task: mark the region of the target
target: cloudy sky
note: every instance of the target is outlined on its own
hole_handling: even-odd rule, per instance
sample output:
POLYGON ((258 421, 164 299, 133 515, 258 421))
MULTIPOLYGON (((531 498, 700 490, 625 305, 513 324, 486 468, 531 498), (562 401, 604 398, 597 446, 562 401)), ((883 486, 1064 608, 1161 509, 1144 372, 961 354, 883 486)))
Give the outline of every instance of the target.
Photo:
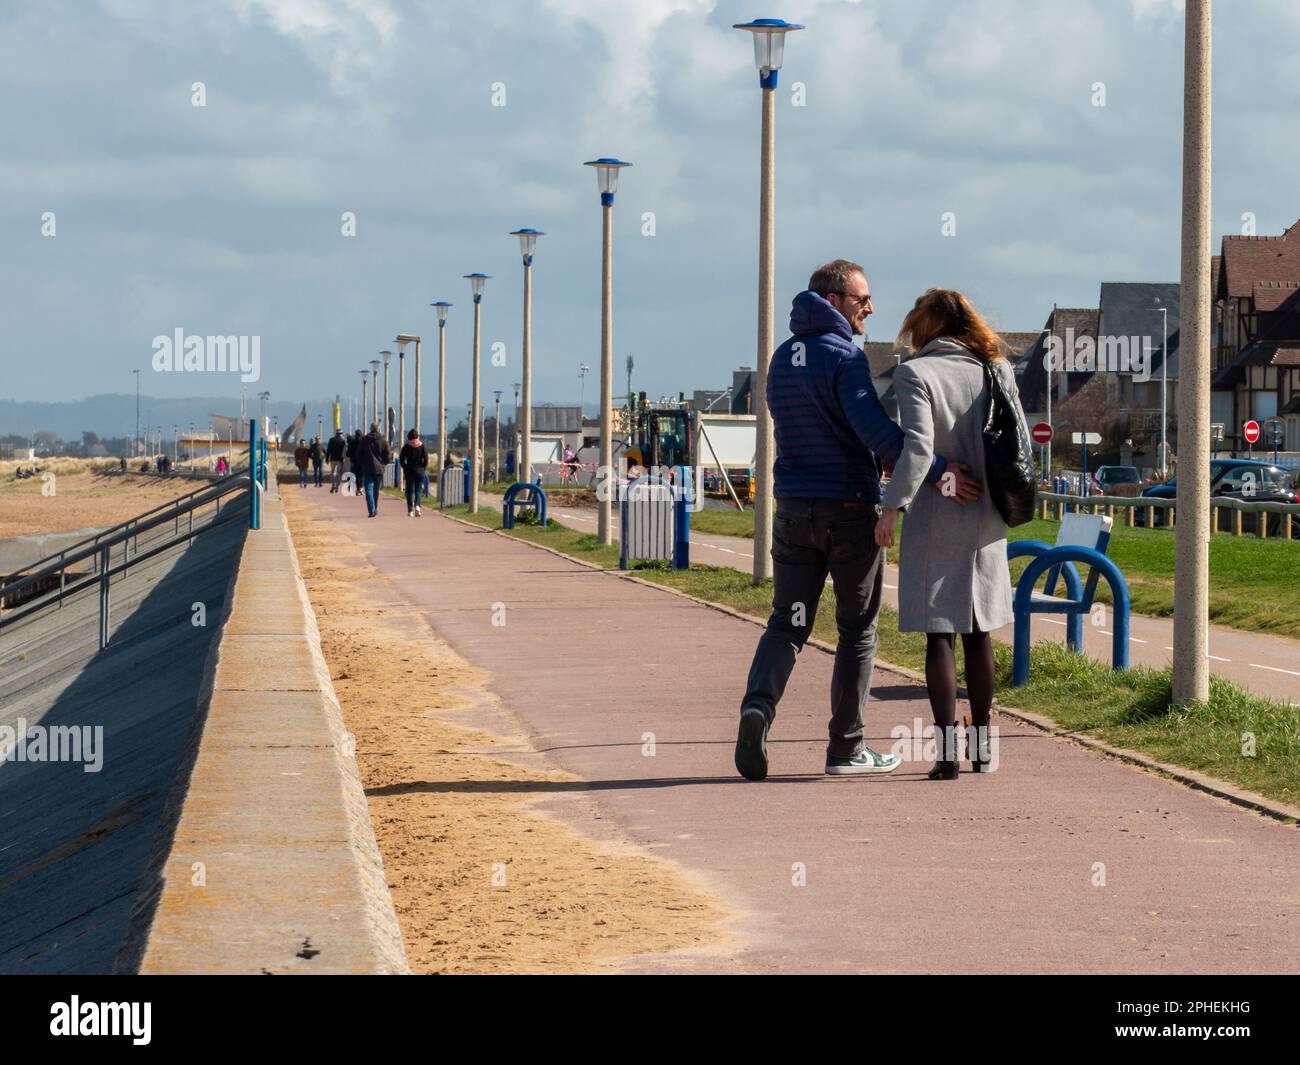
MULTIPOLYGON (((635 387, 655 394, 728 384, 732 367, 754 363, 759 92, 749 39, 730 24, 775 15, 808 25, 788 42, 778 101, 778 335, 789 300, 819 261, 842 255, 866 263, 877 303, 870 336, 889 339, 914 297, 932 283, 960 287, 1004 330, 1038 329, 1052 304, 1095 306, 1099 282, 1178 279, 1183 5, 1175 0, 795 0, 770 8, 744 0, 208 0, 6 0, 0 8, 0 228, 0 398, 47 399, 132 390, 131 369, 142 367, 146 395, 237 395, 229 379, 148 372, 153 336, 172 333, 260 335, 263 387, 281 401, 357 391, 357 370, 400 331, 435 336, 430 301, 449 299, 449 407, 469 396, 471 270, 492 274, 483 306, 484 354, 503 342, 507 366, 484 365, 485 390, 519 380, 522 271, 512 228, 542 228, 535 273, 535 385, 538 401, 577 402, 579 362, 599 367, 599 206, 594 175, 580 163, 601 154, 629 159, 615 207, 615 387, 622 393, 625 355, 636 356, 635 387), (343 236, 341 216, 355 212, 356 236, 343 236), (194 82, 203 82, 207 106, 192 106, 194 82), (54 212, 56 236, 42 235, 43 213, 54 212), (956 235, 942 235, 944 212, 955 214, 956 235)), ((1277 233, 1299 217, 1300 5, 1293 0, 1237 0, 1216 5, 1214 233, 1237 232, 1250 211, 1261 234, 1277 233)))

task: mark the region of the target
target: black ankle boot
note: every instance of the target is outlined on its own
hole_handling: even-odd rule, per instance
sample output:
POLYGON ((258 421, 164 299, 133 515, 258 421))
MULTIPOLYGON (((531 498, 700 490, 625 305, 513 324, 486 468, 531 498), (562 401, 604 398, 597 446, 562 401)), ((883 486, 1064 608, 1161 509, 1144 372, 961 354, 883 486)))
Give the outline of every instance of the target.
POLYGON ((955 780, 959 774, 959 765, 957 751, 957 725, 941 726, 935 725, 936 760, 928 775, 929 780, 955 780))
POLYGON ((991 771, 991 757, 989 745, 989 724, 976 726, 965 718, 967 755, 971 763, 971 771, 977 773, 991 771))

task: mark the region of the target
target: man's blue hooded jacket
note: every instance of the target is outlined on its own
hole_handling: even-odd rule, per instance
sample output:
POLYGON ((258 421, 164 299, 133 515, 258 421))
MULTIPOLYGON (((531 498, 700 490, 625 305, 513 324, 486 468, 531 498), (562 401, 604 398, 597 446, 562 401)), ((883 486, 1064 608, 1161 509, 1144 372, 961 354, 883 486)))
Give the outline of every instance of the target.
MULTIPOLYGON (((776 349, 769 366, 766 395, 773 419, 777 449, 774 490, 776 499, 825 499, 881 502, 880 469, 891 471, 904 446, 903 432, 887 415, 873 386, 866 357, 854 344, 851 324, 824 297, 807 290, 794 297, 790 321, 791 337, 776 349)), ((936 454, 927 481, 938 481, 945 469, 945 460, 936 454)))

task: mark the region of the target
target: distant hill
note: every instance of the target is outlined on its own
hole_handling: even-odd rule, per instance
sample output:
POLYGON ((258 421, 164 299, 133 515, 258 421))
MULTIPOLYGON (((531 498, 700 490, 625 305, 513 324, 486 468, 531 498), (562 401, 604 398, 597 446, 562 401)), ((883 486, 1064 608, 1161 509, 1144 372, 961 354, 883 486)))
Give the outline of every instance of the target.
MULTIPOLYGON (((97 394, 81 400, 64 402, 41 402, 0 399, 0 438, 13 434, 26 437, 36 432, 48 432, 65 441, 78 441, 85 430, 106 438, 133 435, 136 425, 136 396, 131 394, 97 394)), ((208 429, 211 414, 239 416, 240 397, 203 397, 166 399, 141 395, 139 404, 141 432, 149 425, 162 426, 164 438, 169 438, 174 424, 185 434, 192 422, 196 432, 208 429)), ((314 436, 321 417, 327 431, 331 424, 332 398, 306 399, 307 415, 305 431, 314 436)), ((285 429, 301 411, 302 399, 268 403, 267 414, 279 420, 279 425, 285 429)), ((449 427, 465 420, 468 402, 448 396, 447 414, 449 427)), ((434 407, 426 387, 424 410, 425 425, 434 426, 434 407)), ((245 399, 246 416, 256 416, 260 407, 255 395, 245 399)), ((503 397, 502 412, 503 424, 513 418, 513 405, 508 397, 503 397)), ((486 416, 490 419, 493 409, 491 393, 487 394, 486 416)), ((348 418, 348 395, 343 398, 344 421, 348 418)), ((396 405, 396 395, 390 392, 390 403, 396 405)))

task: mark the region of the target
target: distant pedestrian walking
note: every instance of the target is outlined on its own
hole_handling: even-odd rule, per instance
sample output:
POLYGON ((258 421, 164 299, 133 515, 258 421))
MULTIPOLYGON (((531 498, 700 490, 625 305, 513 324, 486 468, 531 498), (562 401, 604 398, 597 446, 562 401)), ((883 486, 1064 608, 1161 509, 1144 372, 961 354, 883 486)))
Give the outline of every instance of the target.
POLYGON ((380 433, 378 423, 372 423, 368 434, 360 440, 357 450, 359 474, 364 479, 364 492, 368 514, 372 518, 377 515, 378 496, 383 475, 391 460, 391 453, 388 443, 380 433))
POLYGON ((352 475, 353 488, 359 498, 364 500, 363 479, 360 467, 360 446, 363 438, 360 429, 356 429, 348 442, 346 454, 348 461, 349 470, 352 475))
POLYGON ((229 471, 229 465, 225 456, 220 456, 216 462, 216 471, 219 476, 225 476, 229 471))
POLYGON ((319 437, 315 437, 309 449, 313 473, 313 482, 315 487, 320 487, 323 482, 323 465, 325 458, 325 450, 319 437))
POLYGON ((310 458, 310 451, 305 443, 299 442, 294 452, 294 461, 299 473, 299 487, 306 487, 307 483, 307 471, 310 458))
POLYGON ((347 457, 347 442, 340 427, 331 438, 326 446, 326 457, 330 465, 331 485, 330 493, 335 493, 339 492, 345 461, 347 457))
POLYGON ((403 446, 399 455, 399 463, 404 475, 404 487, 409 516, 420 516, 422 499, 428 494, 428 455, 426 447, 419 437, 418 430, 413 427, 407 434, 407 442, 403 446))

